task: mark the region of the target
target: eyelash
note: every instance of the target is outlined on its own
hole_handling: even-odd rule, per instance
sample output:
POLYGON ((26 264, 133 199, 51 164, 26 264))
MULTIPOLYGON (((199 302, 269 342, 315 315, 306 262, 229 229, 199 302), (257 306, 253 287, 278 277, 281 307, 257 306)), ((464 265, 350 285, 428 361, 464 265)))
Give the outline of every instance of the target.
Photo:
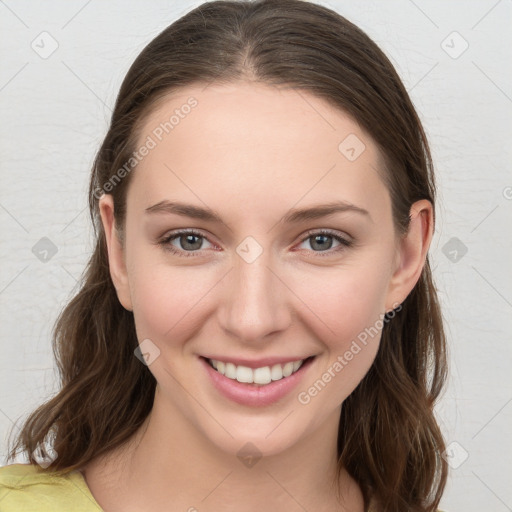
MULTIPOLYGON (((193 235, 207 240, 207 237, 196 231, 192 230, 183 230, 175 232, 160 239, 157 243, 166 250, 180 257, 195 257, 202 251, 185 251, 177 249, 170 244, 171 241, 183 235, 193 235)), ((352 247, 354 243, 329 230, 325 230, 312 231, 308 232, 306 236, 301 240, 300 244, 309 239, 319 235, 329 236, 333 238, 341 244, 338 248, 325 251, 311 251, 316 253, 321 257, 330 256, 341 251, 352 247)))

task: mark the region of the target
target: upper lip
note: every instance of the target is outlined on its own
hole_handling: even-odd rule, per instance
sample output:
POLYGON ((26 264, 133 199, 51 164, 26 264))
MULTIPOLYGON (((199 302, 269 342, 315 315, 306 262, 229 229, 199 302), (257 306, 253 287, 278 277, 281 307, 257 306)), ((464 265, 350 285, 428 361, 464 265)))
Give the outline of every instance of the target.
POLYGON ((269 357, 258 359, 237 358, 225 356, 201 356, 207 359, 211 359, 227 363, 231 363, 237 366, 243 366, 255 369, 267 366, 272 366, 278 364, 283 365, 287 363, 306 359, 315 356, 279 357, 269 357))

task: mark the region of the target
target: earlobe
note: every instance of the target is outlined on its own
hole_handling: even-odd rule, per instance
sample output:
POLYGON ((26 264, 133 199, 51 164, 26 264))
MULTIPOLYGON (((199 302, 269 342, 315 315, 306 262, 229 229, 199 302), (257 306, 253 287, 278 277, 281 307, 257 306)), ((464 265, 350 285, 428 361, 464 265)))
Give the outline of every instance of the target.
POLYGON ((123 247, 119 238, 115 223, 113 195, 105 194, 99 200, 99 209, 108 251, 108 259, 110 274, 120 302, 126 310, 133 311, 123 247))
POLYGON ((398 303, 402 303, 413 289, 420 277, 424 266, 432 238, 433 234, 433 207, 429 200, 424 199, 414 203, 411 207, 410 212, 410 222, 408 232, 400 241, 398 246, 397 265, 391 279, 388 290, 388 294, 386 304, 386 311, 392 310, 398 303))

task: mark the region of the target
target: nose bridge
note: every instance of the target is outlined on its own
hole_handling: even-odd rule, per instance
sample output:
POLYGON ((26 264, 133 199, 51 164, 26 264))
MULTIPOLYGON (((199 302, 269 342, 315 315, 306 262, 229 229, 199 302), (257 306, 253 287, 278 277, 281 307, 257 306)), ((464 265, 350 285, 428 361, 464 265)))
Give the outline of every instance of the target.
POLYGON ((286 288, 276 275, 276 271, 272 256, 271 251, 262 247, 253 237, 247 237, 237 248, 234 263, 234 268, 230 275, 230 282, 224 302, 225 306, 224 317, 224 328, 231 332, 241 341, 256 341, 275 331, 285 328, 289 319, 286 304, 286 288))

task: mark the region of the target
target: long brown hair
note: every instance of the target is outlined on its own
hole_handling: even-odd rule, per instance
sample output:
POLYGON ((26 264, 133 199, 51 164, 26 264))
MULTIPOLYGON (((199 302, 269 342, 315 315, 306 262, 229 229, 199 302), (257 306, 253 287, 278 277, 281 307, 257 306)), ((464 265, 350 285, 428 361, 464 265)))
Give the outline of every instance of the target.
MULTIPOLYGON (((20 449, 28 454, 29 462, 36 463, 32 452, 50 439, 57 456, 46 470, 62 473, 83 467, 90 460, 128 441, 151 411, 156 382, 150 371, 134 355, 137 342, 133 314, 121 306, 109 273, 105 236, 98 212, 98 196, 133 155, 142 123, 158 101, 171 91, 198 83, 228 83, 243 79, 288 86, 315 94, 351 116, 370 134, 380 150, 386 165, 383 176, 392 200, 393 220, 397 234, 407 233, 411 204, 423 198, 435 205, 436 186, 429 147, 421 122, 405 89, 389 59, 363 31, 332 10, 301 0, 261 0, 257 1, 214 1, 202 4, 169 26, 147 45, 130 68, 122 84, 107 133, 94 161, 89 192, 89 205, 96 236, 95 249, 83 275, 79 291, 61 313, 55 325, 52 344, 61 378, 61 390, 29 416, 8 456, 12 460, 20 449)), ((366 503, 384 511, 431 512, 437 508, 446 483, 448 467, 442 456, 446 446, 434 415, 434 406, 446 379, 446 342, 440 309, 428 257, 420 278, 398 313, 385 319, 378 355, 368 373, 343 404, 338 435, 339 471, 344 466, 361 487, 366 503)), ((126 193, 131 174, 127 173, 108 190, 114 197, 116 226, 123 227, 126 210, 126 193)))

